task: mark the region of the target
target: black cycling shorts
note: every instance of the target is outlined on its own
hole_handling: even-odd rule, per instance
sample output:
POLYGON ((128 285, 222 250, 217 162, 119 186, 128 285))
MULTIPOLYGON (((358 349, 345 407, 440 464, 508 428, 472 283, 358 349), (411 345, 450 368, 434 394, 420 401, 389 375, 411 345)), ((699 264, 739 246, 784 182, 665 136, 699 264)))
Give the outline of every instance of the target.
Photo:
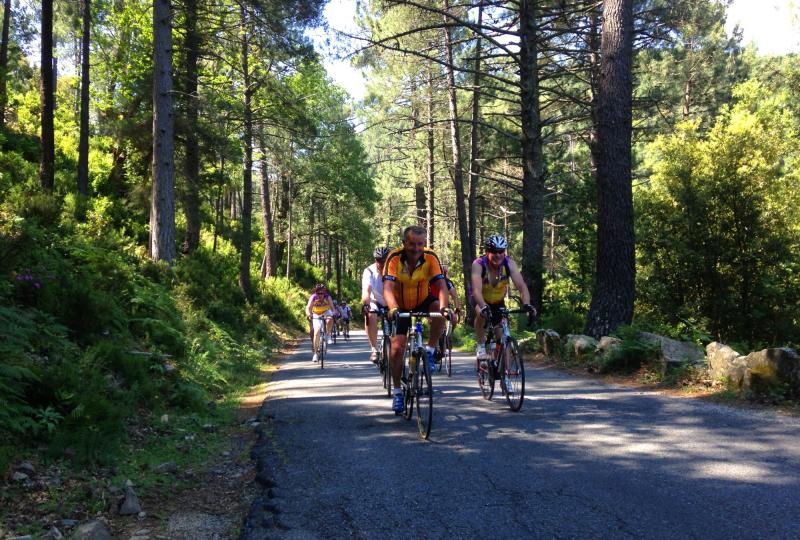
POLYGON ((486 304, 490 308, 491 314, 491 321, 492 325, 497 325, 501 322, 502 318, 502 314, 500 313, 500 309, 505 307, 504 300, 496 304, 486 304))
MULTIPOLYGON (((409 311, 414 312, 430 312, 430 306, 435 302, 439 300, 430 294, 420 304, 409 311)), ((401 318, 397 318, 396 335, 405 335, 410 327, 411 321, 411 317, 405 317, 401 318)))

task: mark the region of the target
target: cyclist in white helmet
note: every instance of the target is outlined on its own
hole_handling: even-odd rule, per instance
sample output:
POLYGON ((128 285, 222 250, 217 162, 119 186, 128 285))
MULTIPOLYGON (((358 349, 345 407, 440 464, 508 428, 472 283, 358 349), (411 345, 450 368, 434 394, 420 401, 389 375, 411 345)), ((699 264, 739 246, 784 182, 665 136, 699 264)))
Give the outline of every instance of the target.
POLYGON ((513 282, 520 294, 524 309, 536 313, 535 307, 530 304, 530 294, 517 265, 507 254, 508 243, 502 235, 490 235, 484 242, 485 253, 473 262, 471 272, 471 284, 476 314, 474 324, 477 345, 476 354, 479 360, 485 360, 489 357, 485 347, 486 338, 484 325, 486 319, 491 319, 492 323, 496 325, 500 322, 501 317, 498 308, 505 307, 504 300, 508 289, 509 281, 513 282))

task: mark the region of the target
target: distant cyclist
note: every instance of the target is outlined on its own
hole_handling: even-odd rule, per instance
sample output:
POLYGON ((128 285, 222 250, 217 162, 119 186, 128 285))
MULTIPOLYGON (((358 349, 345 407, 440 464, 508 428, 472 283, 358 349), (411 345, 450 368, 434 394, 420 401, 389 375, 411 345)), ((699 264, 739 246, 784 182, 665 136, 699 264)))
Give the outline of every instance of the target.
MULTIPOLYGON (((454 306, 453 313, 459 316, 461 312, 461 304, 456 287, 452 280, 449 279, 448 274, 448 265, 442 264, 443 273, 448 292, 450 305, 454 306)), ((437 288, 441 282, 440 280, 432 289, 431 293, 435 296, 437 296, 438 292, 437 288)), ((453 325, 457 325, 457 316, 450 320, 453 325)))
POLYGON ((349 325, 350 320, 352 317, 352 311, 346 300, 342 300, 341 304, 339 306, 339 311, 340 313, 342 326, 343 328, 349 325))
MULTIPOLYGON (((390 320, 396 320, 396 333, 392 338, 390 365, 393 383, 393 409, 395 413, 403 413, 404 405, 401 386, 401 377, 403 369, 403 354, 406 346, 407 334, 412 319, 396 317, 399 310, 418 312, 440 311, 444 315, 449 316, 447 287, 437 287, 437 297, 432 296, 430 290, 437 282, 445 280, 439 259, 435 252, 425 247, 426 239, 426 230, 418 226, 411 226, 404 229, 402 246, 390 252, 386 260, 383 275, 384 284, 383 294, 388 307, 390 320)), ((445 324, 445 319, 431 319, 427 349, 427 366, 433 366, 433 354, 445 324)))
POLYGON ((383 282, 382 278, 384 263, 390 250, 388 247, 380 246, 373 251, 374 263, 363 270, 362 277, 362 296, 361 300, 364 307, 365 321, 365 328, 371 350, 370 361, 377 362, 377 314, 374 312, 387 307, 383 296, 383 282))
POLYGON ((310 296, 305 311, 307 318, 311 319, 313 332, 313 349, 314 353, 312 359, 315 363, 319 360, 317 355, 319 335, 327 317, 326 332, 328 336, 328 345, 332 344, 331 333, 333 322, 334 305, 331 297, 328 293, 324 284, 317 284, 314 289, 314 293, 310 296))
POLYGON ((506 253, 508 245, 506 239, 500 235, 491 235, 484 241, 485 253, 473 262, 471 270, 471 282, 476 314, 474 325, 477 345, 476 354, 478 360, 485 360, 489 357, 485 347, 486 338, 485 333, 485 321, 490 318, 493 325, 497 325, 502 318, 498 308, 505 307, 504 300, 508 289, 509 281, 513 282, 520 294, 523 304, 523 308, 535 314, 535 309, 530 303, 530 297, 528 289, 516 263, 506 253))

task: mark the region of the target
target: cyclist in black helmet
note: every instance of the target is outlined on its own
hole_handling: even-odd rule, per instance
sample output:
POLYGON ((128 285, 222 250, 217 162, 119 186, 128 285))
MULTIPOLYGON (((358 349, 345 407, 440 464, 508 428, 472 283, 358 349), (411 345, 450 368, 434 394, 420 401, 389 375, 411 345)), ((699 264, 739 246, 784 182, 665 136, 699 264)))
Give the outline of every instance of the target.
POLYGON ((362 277, 362 301, 365 318, 365 330, 367 334, 371 350, 370 359, 373 363, 377 361, 377 316, 375 311, 387 308, 383 296, 383 283, 382 278, 383 266, 390 249, 384 246, 377 246, 373 252, 374 263, 363 270, 362 277))

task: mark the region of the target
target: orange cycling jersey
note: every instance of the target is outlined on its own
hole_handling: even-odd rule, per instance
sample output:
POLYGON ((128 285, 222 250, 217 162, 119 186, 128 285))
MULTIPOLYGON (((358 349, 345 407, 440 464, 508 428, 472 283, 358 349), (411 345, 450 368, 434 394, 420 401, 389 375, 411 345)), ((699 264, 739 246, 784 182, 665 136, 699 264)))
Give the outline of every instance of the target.
POLYGON ((404 249, 400 247, 390 252, 384 265, 383 280, 395 282, 394 293, 400 309, 409 310, 418 306, 429 296, 430 286, 436 281, 445 278, 438 257, 432 250, 425 248, 415 267, 409 271, 404 249))

